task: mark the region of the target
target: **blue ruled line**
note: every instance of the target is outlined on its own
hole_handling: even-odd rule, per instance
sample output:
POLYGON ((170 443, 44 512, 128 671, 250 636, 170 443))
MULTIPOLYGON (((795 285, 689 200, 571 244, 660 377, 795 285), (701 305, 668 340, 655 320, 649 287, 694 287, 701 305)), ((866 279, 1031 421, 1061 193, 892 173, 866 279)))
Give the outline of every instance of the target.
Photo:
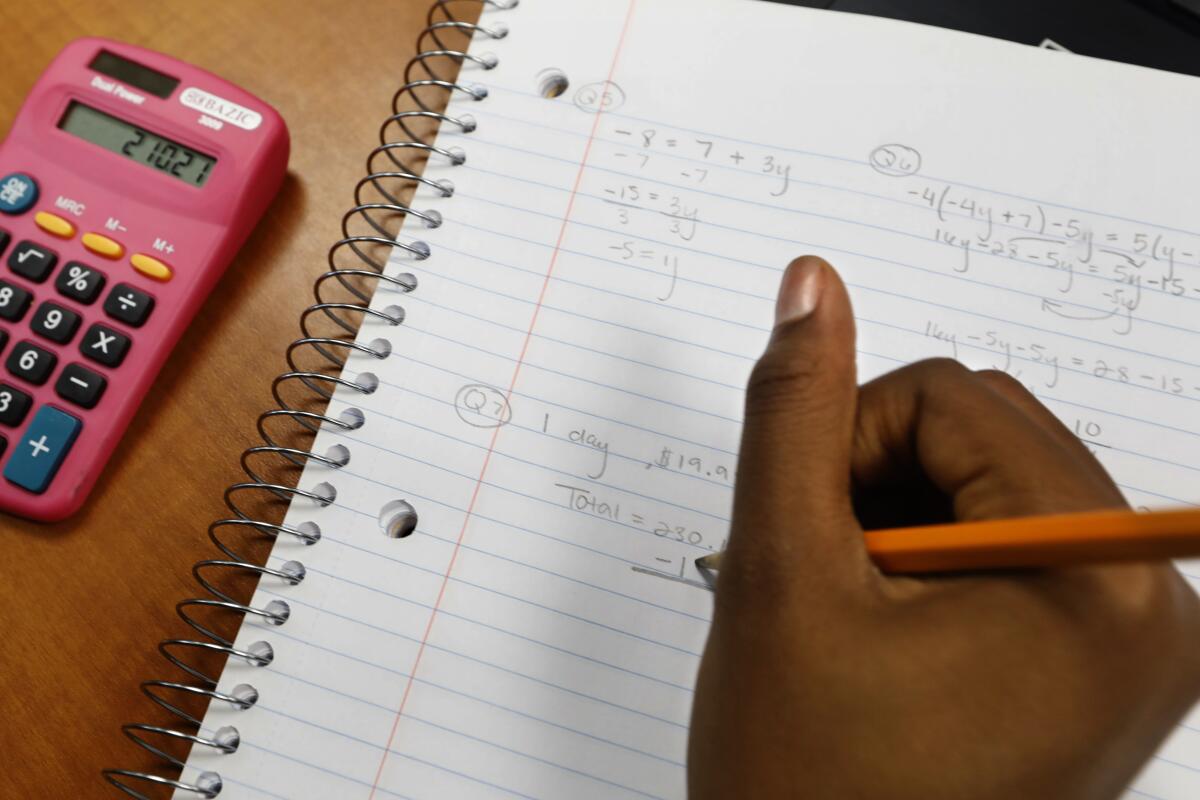
MULTIPOLYGON (((517 750, 411 714, 406 712, 405 718, 451 734, 472 741, 557 769, 638 795, 662 800, 656 796, 592 774, 517 750)), ((345 732, 265 705, 260 702, 256 707, 294 722, 391 754, 407 758, 409 755, 398 749, 390 748, 345 732)), ((432 762, 422 761, 429 766, 520 797, 530 797, 514 790, 432 762)))
MULTIPOLYGON (((465 542, 459 546, 465 550, 475 552, 595 590, 669 613, 706 624, 710 622, 709 618, 661 604, 576 578, 514 558, 469 545, 465 542)), ((335 543, 343 547, 368 554, 373 558, 385 560, 426 571, 435 572, 395 557, 367 548, 359 546, 329 534, 323 534, 321 541, 335 543)), ((414 533, 424 535, 433 540, 452 545, 456 544, 456 538, 437 535, 418 526, 414 533)), ((449 581, 459 582, 488 591, 495 591, 488 588, 451 575, 449 581)), ((606 555, 629 565, 640 565, 640 562, 629 561, 589 548, 584 547, 589 552, 606 555)), ((566 540, 554 539, 562 544, 579 546, 566 540)), ((517 529, 524 533, 529 533, 523 529, 517 529)))
MULTIPOLYGON (((662 756, 600 736, 548 720, 542 717, 491 701, 470 693, 396 670, 388 670, 405 679, 461 697, 547 726, 559 730, 574 734, 641 756, 679 768, 686 768, 685 763, 662 756)), ((395 715, 395 707, 383 705, 339 690, 327 685, 310 680, 282 671, 272 664, 272 673, 289 679, 363 704, 387 713, 391 715, 395 715)), ((380 665, 364 661, 364 664, 386 669, 380 665)))
MULTIPOLYGON (((554 683, 447 647, 426 642, 426 647, 512 675, 528 681, 678 729, 687 730, 687 725, 554 683)), ((304 606, 336 618, 419 645, 420 639, 332 611, 324 607, 298 600, 294 597, 265 588, 260 585, 257 590, 269 596, 285 600, 290 604, 304 606)), ((333 648, 326 647, 286 633, 281 629, 271 628, 271 636, 279 636, 389 672, 407 676, 407 674, 379 664, 373 663, 333 648)))
MULTIPOLYGON (((452 612, 438 610, 440 614, 491 630, 559 653, 686 692, 693 692, 692 687, 666 680, 580 653, 470 617, 452 612)), ((539 603, 475 584, 459 578, 458 582, 491 593, 618 634, 698 659, 701 653, 690 650, 604 624, 539 603)), ((376 594, 429 610, 434 609, 433 605, 409 598, 374 586, 310 566, 309 571, 326 576, 338 582, 349 584, 376 594)), ((425 568, 406 562, 400 562, 411 568, 441 577, 443 572, 425 568)))

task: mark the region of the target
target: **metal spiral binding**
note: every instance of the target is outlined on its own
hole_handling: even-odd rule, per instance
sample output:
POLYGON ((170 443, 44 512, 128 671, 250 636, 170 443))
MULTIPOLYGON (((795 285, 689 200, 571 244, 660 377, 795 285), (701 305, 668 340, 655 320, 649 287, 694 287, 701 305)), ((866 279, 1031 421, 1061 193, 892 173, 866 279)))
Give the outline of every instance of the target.
MULTIPOLYGON (((439 59, 491 69, 498 65, 495 56, 473 54, 448 46, 443 37, 448 32, 497 39, 508 34, 504 24, 486 25, 458 20, 449 9, 463 3, 503 10, 514 8, 519 0, 434 0, 416 44, 418 52, 403 69, 404 83, 392 98, 392 113, 380 127, 380 144, 367 156, 367 175, 354 187, 354 206, 342 217, 342 238, 328 251, 328 270, 314 281, 314 302, 300 316, 301 335, 286 351, 287 371, 274 378, 271 391, 278 406, 259 415, 256 425, 263 444, 246 449, 240 459, 248 480, 228 486, 223 499, 232 516, 212 522, 207 533, 223 557, 202 560, 193 565, 193 576, 208 596, 186 599, 177 604, 176 612, 199 637, 167 639, 159 643, 159 654, 188 677, 177 680, 151 679, 140 684, 142 694, 186 725, 186 730, 144 723, 128 724, 121 729, 135 744, 177 769, 183 768, 186 759, 165 749, 173 741, 231 754, 237 751, 241 736, 232 725, 202 736, 201 717, 180 707, 188 698, 206 698, 243 711, 254 707, 259 691, 245 683, 228 692, 217 691, 218 679, 186 657, 217 653, 261 667, 271 663, 275 653, 266 640, 239 649, 200 617, 205 612, 259 617, 272 625, 285 625, 292 611, 286 601, 274 600, 261 609, 238 601, 214 576, 240 573, 256 580, 268 575, 292 587, 306 579, 306 568, 298 561, 289 561, 276 568, 258 564, 228 542, 246 538, 289 536, 308 546, 318 544, 322 533, 313 522, 291 526, 259 519, 238 503, 249 494, 288 501, 301 496, 323 507, 336 500, 336 488, 324 482, 308 491, 273 480, 251 463, 274 455, 280 468, 302 468, 312 459, 335 470, 349 463, 349 450, 338 444, 324 454, 282 444, 268 429, 284 421, 314 435, 323 424, 350 431, 363 425, 363 414, 352 408, 335 417, 287 402, 284 387, 298 383, 311 393, 306 399, 324 404, 338 387, 365 395, 374 392, 378 382, 367 372, 351 380, 299 364, 300 353, 315 353, 331 371, 339 371, 352 351, 382 360, 392 352, 385 339, 365 345, 355 341, 358 325, 369 316, 397 326, 403 322, 403 309, 397 306, 382 311, 368 307, 375 287, 385 284, 403 294, 418 289, 415 275, 384 275, 386 260, 368 251, 402 249, 418 261, 430 257, 430 246, 420 241, 400 242, 381 216, 413 218, 431 229, 443 224, 438 212, 416 210, 399 198, 399 187, 427 186, 447 198, 455 192, 451 181, 427 179, 403 160, 409 155, 443 159, 451 165, 462 164, 466 155, 456 148, 441 148, 424 140, 413 124, 421 119, 455 127, 467 134, 476 128, 470 115, 451 116, 436 109, 423 95, 436 92, 446 99, 460 93, 481 101, 487 91, 436 73, 431 64, 439 59), (318 315, 338 328, 334 335, 323 335, 310 327, 318 315), (350 300, 326 299, 331 281, 351 296, 350 300), (347 249, 360 264, 345 267, 339 262, 347 249), (365 234, 351 232, 356 219, 368 226, 365 234), (406 94, 417 109, 399 109, 406 94), (407 139, 388 140, 392 130, 399 130, 407 139), (369 188, 379 195, 378 201, 364 198, 369 188)), ((138 770, 106 769, 104 779, 130 797, 152 800, 141 791, 156 788, 184 791, 204 798, 217 798, 223 787, 217 772, 203 772, 192 782, 138 770)))

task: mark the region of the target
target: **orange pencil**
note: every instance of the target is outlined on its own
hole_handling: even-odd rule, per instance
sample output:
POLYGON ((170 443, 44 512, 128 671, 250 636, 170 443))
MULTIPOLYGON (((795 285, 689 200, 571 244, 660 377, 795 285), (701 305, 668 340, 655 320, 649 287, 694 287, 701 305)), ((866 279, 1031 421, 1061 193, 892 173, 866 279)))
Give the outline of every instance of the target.
MULTIPOLYGON (((1101 511, 866 531, 865 535, 868 552, 881 571, 888 573, 925 573, 1049 567, 1096 562, 1154 560, 1200 556, 1200 509, 1139 513, 1128 511, 1101 511)), ((697 566, 708 570, 720 569, 720 552, 696 559, 697 566)))

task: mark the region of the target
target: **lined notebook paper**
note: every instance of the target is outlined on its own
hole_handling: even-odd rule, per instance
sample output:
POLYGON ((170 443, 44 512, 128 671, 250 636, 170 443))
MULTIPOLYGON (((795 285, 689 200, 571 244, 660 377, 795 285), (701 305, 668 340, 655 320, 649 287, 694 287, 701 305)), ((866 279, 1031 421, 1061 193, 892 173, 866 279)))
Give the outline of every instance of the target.
MULTIPOLYGON (((433 230, 410 221, 400 239, 427 242, 432 256, 419 262, 398 250, 388 270, 419 278, 411 295, 379 290, 373 306, 406 309, 398 328, 367 319, 360 341, 389 340, 389 359, 350 358, 345 377, 374 374, 380 387, 368 397, 339 391, 330 412, 359 408, 366 422, 356 431, 323 430, 314 450, 344 445, 352 456, 342 470, 311 463, 299 483, 336 487, 334 504, 293 503, 287 522, 318 524, 324 538, 311 548, 280 539, 271 562, 303 561, 308 576, 298 587, 264 579, 253 604, 285 600, 293 613, 279 628, 246 620, 237 647, 269 641, 275 662, 260 669, 231 659, 220 688, 254 684, 261 700, 247 712, 211 707, 204 730, 236 724, 243 742, 235 755, 193 754, 184 776, 218 770, 228 797, 395 798, 677 798, 685 796, 685 748, 693 685, 713 598, 691 560, 721 547, 727 533, 745 379, 767 339, 780 271, 796 254, 821 253, 848 281, 858 315, 862 380, 917 359, 941 355, 1014 374, 1092 446, 1137 507, 1200 503, 1200 218, 1196 214, 1200 84, 1194 79, 892 21, 734 0, 523 0, 515 10, 484 12, 483 24, 507 24, 509 36, 475 44, 499 59, 493 71, 467 64, 459 80, 487 87, 487 99, 456 98, 447 114, 475 116, 475 132, 443 131, 437 145, 466 153, 462 166, 433 159, 426 176, 455 182, 450 199, 422 189, 414 206, 438 210, 445 223, 433 230), (402 499, 420 514, 416 533, 400 540, 382 534, 380 508, 402 499), (571 84, 560 98, 541 97, 538 75, 560 69, 571 84)), ((1200 718, 1191 716, 1137 780, 1127 798, 1200 798, 1200 718)))

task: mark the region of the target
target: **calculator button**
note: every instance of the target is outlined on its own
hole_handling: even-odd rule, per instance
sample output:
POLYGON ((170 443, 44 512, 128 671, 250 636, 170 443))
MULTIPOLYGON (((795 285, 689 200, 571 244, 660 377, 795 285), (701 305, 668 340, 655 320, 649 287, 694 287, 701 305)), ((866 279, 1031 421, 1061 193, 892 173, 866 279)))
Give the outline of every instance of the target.
POLYGON ((31 281, 38 283, 45 281, 57 263, 57 253, 30 241, 22 241, 17 245, 9 256, 8 261, 9 268, 15 273, 31 281))
POLYGON ((106 380, 100 375, 79 364, 69 364, 64 368, 55 385, 55 391, 60 397, 86 409, 94 408, 100 399, 106 388, 106 380))
POLYGON ((6 230, 0 229, 0 255, 6 249, 11 240, 11 234, 6 230))
POLYGON ((38 197, 38 187, 36 181, 29 175, 22 173, 11 173, 0 179, 0 212, 11 215, 21 214, 28 210, 36 201, 38 197))
POLYGON ((60 344, 65 344, 71 341, 78 329, 82 318, 71 310, 50 301, 45 301, 39 306, 30 323, 31 329, 38 335, 60 344))
POLYGON ((104 274, 87 265, 73 261, 67 263, 56 279, 55 286, 60 294, 84 304, 90 304, 96 300, 105 285, 106 279, 104 274))
POLYGON ((32 294, 24 289, 0 279, 0 318, 15 322, 20 321, 24 316, 32 302, 32 294))
POLYGON ((86 332, 80 344, 80 352, 88 358, 109 367, 117 367, 122 363, 130 347, 131 340, 119 332, 97 323, 90 326, 86 332))
POLYGON ((21 341, 16 344, 6 360, 6 368, 12 374, 34 385, 43 385, 56 365, 57 357, 51 352, 43 349, 27 341, 21 341))
POLYGON ((123 245, 106 236, 95 233, 86 233, 82 238, 82 243, 86 249, 102 257, 110 259, 119 259, 123 256, 125 251, 123 245))
POLYGON ((166 264, 160 260, 144 254, 134 254, 131 259, 131 263, 138 272, 152 279, 163 282, 169 281, 173 276, 173 270, 166 264))
POLYGON ((40 493, 45 491, 72 447, 82 428, 82 423, 71 415, 50 406, 41 406, 23 436, 13 444, 13 452, 4 470, 4 477, 11 482, 31 492, 40 493))
POLYGON ((0 329, 0 352, 2 352, 9 339, 9 335, 6 330, 0 329))
POLYGON ((154 299, 149 295, 127 284, 122 283, 115 286, 106 299, 104 305, 104 310, 109 316, 135 327, 140 327, 147 319, 154 306, 154 299))
POLYGON ((73 223, 57 215, 46 212, 38 212, 35 216, 35 223, 44 231, 54 236, 65 239, 71 238, 75 235, 76 229, 73 223))
POLYGON ((7 384, 0 383, 0 424, 11 427, 15 427, 23 422, 33 401, 29 395, 7 384))

